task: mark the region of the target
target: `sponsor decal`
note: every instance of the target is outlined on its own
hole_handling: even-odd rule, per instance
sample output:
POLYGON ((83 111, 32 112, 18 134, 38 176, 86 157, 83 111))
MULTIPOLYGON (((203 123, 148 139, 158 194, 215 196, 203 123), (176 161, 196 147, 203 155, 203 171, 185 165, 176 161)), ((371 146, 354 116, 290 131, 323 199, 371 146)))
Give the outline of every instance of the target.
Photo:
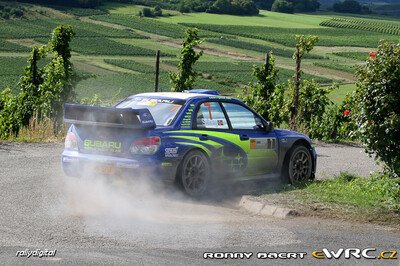
POLYGON ((175 147, 173 148, 165 148, 165 157, 172 158, 178 157, 178 151, 179 147, 175 147))
POLYGON ((276 143, 277 139, 275 138, 251 138, 250 141, 250 149, 257 149, 268 150, 272 150, 276 149, 276 143))
POLYGON ((104 151, 121 152, 122 150, 122 144, 121 142, 113 141, 93 140, 89 139, 85 139, 84 142, 84 148, 87 150, 100 150, 104 151))
POLYGON ((182 121, 181 126, 183 128, 189 128, 191 127, 191 123, 192 113, 193 115, 195 105, 194 104, 190 104, 190 105, 182 121))

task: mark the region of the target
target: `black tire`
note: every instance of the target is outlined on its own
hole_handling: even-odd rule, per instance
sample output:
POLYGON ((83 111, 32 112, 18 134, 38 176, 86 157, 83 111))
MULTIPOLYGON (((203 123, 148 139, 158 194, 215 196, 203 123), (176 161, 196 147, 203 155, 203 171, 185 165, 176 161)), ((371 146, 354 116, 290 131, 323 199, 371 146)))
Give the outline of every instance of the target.
POLYGON ((194 150, 189 152, 184 158, 178 170, 178 180, 186 194, 192 197, 197 198, 204 196, 208 192, 208 188, 211 181, 211 167, 208 159, 206 155, 202 152, 198 150, 194 150))
POLYGON ((312 168, 313 166, 311 153, 310 153, 309 149, 302 145, 297 145, 292 147, 292 148, 289 152, 288 157, 286 158, 282 175, 283 179, 285 182, 293 184, 313 179, 313 175, 312 168))

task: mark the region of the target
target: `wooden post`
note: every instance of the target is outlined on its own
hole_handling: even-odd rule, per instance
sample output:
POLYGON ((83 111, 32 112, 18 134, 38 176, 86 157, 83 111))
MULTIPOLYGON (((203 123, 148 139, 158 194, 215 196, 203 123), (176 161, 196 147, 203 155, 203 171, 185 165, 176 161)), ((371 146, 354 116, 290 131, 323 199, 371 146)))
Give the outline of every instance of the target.
POLYGON ((155 79, 155 92, 158 92, 159 86, 159 72, 160 56, 160 50, 157 50, 156 55, 156 67, 155 76, 156 74, 155 79))
POLYGON ((269 72, 269 63, 270 55, 268 51, 267 52, 265 56, 265 66, 266 76, 268 76, 269 72))

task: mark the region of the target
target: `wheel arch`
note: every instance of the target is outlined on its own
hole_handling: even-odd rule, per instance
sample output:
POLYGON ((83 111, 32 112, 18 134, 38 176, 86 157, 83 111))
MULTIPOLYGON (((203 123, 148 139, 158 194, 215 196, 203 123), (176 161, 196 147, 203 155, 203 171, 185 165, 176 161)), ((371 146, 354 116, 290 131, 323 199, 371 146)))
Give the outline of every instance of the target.
POLYGON ((179 175, 181 168, 183 162, 185 157, 191 152, 195 151, 199 151, 205 155, 205 157, 206 157, 211 169, 212 169, 212 162, 210 158, 209 154, 199 147, 197 147, 193 146, 185 151, 185 152, 181 158, 182 158, 178 164, 177 168, 176 166, 175 178, 175 182, 179 182, 179 175))
MULTIPOLYGON (((284 158, 281 168, 281 175, 285 175, 287 170, 288 170, 288 164, 293 148, 297 146, 303 146, 310 150, 311 157, 312 155, 312 151, 311 153, 312 148, 311 144, 305 139, 297 139, 297 140, 293 142, 293 143, 287 151, 284 158)), ((315 168, 315 166, 314 159, 313 161, 312 159, 313 168, 312 166, 313 172, 315 168)))

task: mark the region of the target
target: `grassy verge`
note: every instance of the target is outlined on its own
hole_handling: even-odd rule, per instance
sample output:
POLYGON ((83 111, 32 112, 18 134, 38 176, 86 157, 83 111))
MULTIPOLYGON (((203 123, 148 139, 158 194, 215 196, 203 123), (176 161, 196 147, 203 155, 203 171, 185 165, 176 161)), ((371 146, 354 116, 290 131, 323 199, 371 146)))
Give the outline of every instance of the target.
MULTIPOLYGON (((64 140, 66 130, 66 126, 64 123, 57 135, 55 135, 53 130, 54 122, 50 119, 45 119, 42 121, 38 121, 33 117, 27 127, 22 127, 19 131, 18 135, 9 137, 6 141, 17 142, 42 143, 60 142, 64 140)), ((0 142, 1 144, 1 139, 0 142)))
POLYGON ((383 174, 375 174, 366 178, 358 177, 345 173, 343 173, 332 179, 304 183, 294 186, 286 186, 277 194, 265 194, 261 196, 261 199, 272 203, 297 209, 301 213, 306 216, 313 216, 325 218, 337 218, 355 221, 390 224, 400 228, 400 178, 393 178, 383 174))

